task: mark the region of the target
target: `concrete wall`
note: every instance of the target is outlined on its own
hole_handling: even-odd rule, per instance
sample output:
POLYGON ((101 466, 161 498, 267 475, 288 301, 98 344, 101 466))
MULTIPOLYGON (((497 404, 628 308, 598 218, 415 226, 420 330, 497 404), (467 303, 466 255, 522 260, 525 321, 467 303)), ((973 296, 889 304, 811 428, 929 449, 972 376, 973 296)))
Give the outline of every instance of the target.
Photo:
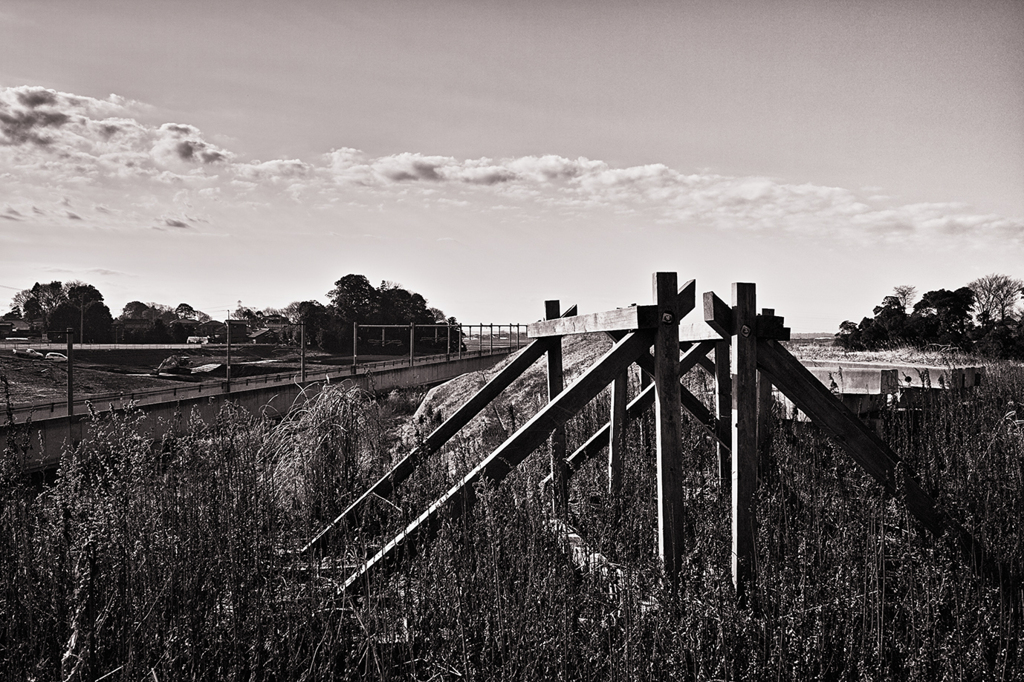
MULTIPOLYGON (((295 405, 316 396, 327 382, 310 380, 304 384, 283 384, 235 389, 231 391, 140 406, 145 415, 142 427, 157 438, 174 429, 181 418, 187 419, 194 414, 210 424, 227 401, 256 414, 277 417, 284 415, 295 405)), ((0 427, 0 449, 12 444, 23 452, 23 471, 30 472, 56 468, 70 438, 77 442, 89 436, 95 424, 89 415, 76 415, 72 423, 65 417, 32 419, 25 423, 0 427)), ((376 392, 408 387, 438 384, 463 374, 489 368, 504 358, 503 353, 408 367, 396 367, 376 372, 359 372, 334 383, 376 392)), ((122 405, 115 404, 114 409, 121 409, 122 405)))

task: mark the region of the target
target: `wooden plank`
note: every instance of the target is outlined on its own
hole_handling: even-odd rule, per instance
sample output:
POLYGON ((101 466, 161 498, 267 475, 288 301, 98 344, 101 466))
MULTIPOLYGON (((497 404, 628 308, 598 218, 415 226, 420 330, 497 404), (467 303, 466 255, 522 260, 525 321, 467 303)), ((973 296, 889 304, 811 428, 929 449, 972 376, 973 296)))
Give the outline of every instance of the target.
POLYGON ((683 471, 681 428, 681 414, 679 350, 679 319, 676 314, 675 298, 677 290, 676 273, 659 272, 654 275, 654 291, 660 324, 656 330, 654 348, 655 364, 654 381, 656 393, 655 408, 659 534, 659 553, 666 574, 672 582, 677 581, 685 554, 686 512, 682 493, 683 471))
POLYGON ((716 444, 719 463, 719 477, 722 493, 731 495, 731 453, 732 431, 732 398, 731 357, 731 342, 727 340, 715 343, 715 405, 717 419, 715 433, 718 442, 716 444))
POLYGON ((732 308, 714 294, 714 292, 705 292, 703 296, 704 319, 706 324, 721 335, 723 337, 731 337, 734 333, 734 321, 732 308))
MULTIPOLYGON (((549 441, 550 467, 553 482, 552 511, 555 518, 568 520, 568 475, 566 461, 566 438, 564 427, 557 427, 552 433, 549 441)), ((547 379, 548 401, 550 402, 563 390, 563 373, 561 343, 561 337, 552 337, 547 354, 547 379)), ((548 321, 560 318, 560 305, 558 300, 547 300, 545 304, 545 316, 548 321)))
POLYGON ((998 583, 1007 575, 1005 567, 999 565, 980 542, 956 520, 938 508, 935 501, 923 489, 912 472, 878 435, 852 413, 795 358, 775 340, 761 340, 758 344, 758 366, 785 395, 816 424, 829 432, 856 462, 883 487, 888 494, 901 498, 910 512, 925 528, 938 537, 948 530, 957 540, 966 562, 978 573, 998 583), (899 486, 900 467, 902 471, 903 485, 899 486))
POLYGON ((640 329, 652 329, 658 326, 657 308, 652 305, 635 306, 609 311, 541 321, 526 325, 529 339, 585 333, 616 331, 628 331, 640 329))
POLYGON ((498 484, 531 453, 541 446, 555 428, 562 426, 610 383, 652 345, 654 332, 647 330, 628 334, 576 380, 470 472, 456 485, 443 495, 351 576, 347 580, 342 589, 350 593, 359 592, 367 586, 371 575, 378 571, 391 569, 404 558, 416 554, 416 543, 425 542, 435 536, 443 520, 457 518, 470 508, 475 500, 474 486, 485 479, 498 484))
POLYGON ((616 510, 616 519, 620 508, 619 501, 621 490, 623 461, 626 447, 627 403, 627 393, 628 375, 625 371, 616 377, 612 385, 610 400, 610 418, 608 472, 608 493, 616 510))
POLYGON ((408 478, 425 458, 438 450, 486 407, 496 397, 535 362, 546 353, 552 342, 547 339, 541 339, 530 344, 504 368, 428 436, 421 445, 411 451, 319 533, 300 551, 304 552, 319 547, 333 529, 342 524, 353 524, 358 522, 363 507, 369 499, 376 497, 388 499, 396 487, 408 478))
POLYGON ((749 283, 734 283, 732 287, 733 312, 736 334, 732 342, 733 400, 731 465, 732 463, 732 569, 734 586, 740 603, 745 603, 748 591, 755 582, 755 556, 756 516, 754 504, 757 470, 757 395, 756 372, 757 368, 756 311, 756 287, 749 283))

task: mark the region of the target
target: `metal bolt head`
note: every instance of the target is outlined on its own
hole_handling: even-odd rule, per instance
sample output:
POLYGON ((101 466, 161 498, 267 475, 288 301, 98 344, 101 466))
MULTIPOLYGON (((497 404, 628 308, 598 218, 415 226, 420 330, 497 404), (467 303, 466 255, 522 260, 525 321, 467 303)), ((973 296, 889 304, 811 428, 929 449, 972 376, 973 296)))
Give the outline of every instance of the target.
POLYGON ((662 320, 663 324, 672 324, 674 321, 674 316, 672 312, 665 311, 662 316, 662 320))
POLYGON ((750 336, 752 332, 750 327, 746 325, 743 325, 741 329, 741 335, 745 338, 749 337, 750 336))

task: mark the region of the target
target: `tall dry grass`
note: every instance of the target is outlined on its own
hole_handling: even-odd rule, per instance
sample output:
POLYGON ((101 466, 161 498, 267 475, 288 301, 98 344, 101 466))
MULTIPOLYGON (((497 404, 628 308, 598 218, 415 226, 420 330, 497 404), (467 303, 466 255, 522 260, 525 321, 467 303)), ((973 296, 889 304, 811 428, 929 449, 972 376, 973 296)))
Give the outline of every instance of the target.
MULTIPOLYGON (((571 480, 571 524, 609 561, 578 568, 562 535, 552 532, 549 502, 536 485, 546 471, 546 453, 538 452, 500 486, 481 485, 473 513, 443 527, 438 538, 390 576, 374 576, 364 600, 354 602, 337 591, 353 566, 419 513, 504 437, 514 418, 495 419, 489 428, 452 442, 400 488, 395 498, 371 503, 364 528, 339 528, 322 553, 305 556, 294 551, 404 453, 397 426, 415 407, 415 398, 398 393, 377 397, 335 386, 276 424, 227 407, 213 425, 185 419, 155 444, 132 413, 104 421, 95 436, 68 453, 56 482, 41 489, 24 484, 8 451, 0 465, 0 613, 0 670, 7 679, 141 680, 218 679, 765 679, 1023 679, 1021 622, 1009 595, 978 580, 946 539, 929 537, 833 444, 807 425, 777 422, 757 498, 759 562, 755 609, 735 606, 729 572, 729 506, 719 487, 715 446, 697 424, 684 422, 689 551, 677 591, 662 581, 656 557, 656 495, 650 421, 631 428, 623 482, 624 512, 617 519, 607 495, 603 461, 590 463, 571 480)), ((932 493, 1019 575, 1024 564, 1024 433, 1014 410, 1024 394, 1024 370, 1017 364, 996 364, 978 390, 938 392, 928 410, 884 414, 885 435, 932 493)), ((601 399, 566 425, 571 448, 608 419, 601 399)), ((412 428, 425 435, 433 425, 429 416, 412 428)))

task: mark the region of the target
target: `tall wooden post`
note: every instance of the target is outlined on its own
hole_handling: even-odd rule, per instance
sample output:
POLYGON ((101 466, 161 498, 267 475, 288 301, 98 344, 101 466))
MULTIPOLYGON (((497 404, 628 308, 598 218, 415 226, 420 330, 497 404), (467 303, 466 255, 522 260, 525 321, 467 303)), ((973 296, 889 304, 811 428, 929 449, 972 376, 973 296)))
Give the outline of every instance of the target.
POLYGON ((67 401, 68 433, 68 446, 73 445, 74 392, 73 380, 74 368, 74 329, 69 327, 66 331, 67 377, 67 401))
POLYGON ((747 593, 756 578, 755 545, 756 519, 753 498, 756 487, 757 465, 757 421, 756 296, 755 285, 751 283, 734 283, 732 289, 735 332, 732 347, 732 363, 734 374, 733 394, 732 459, 732 563, 734 585, 740 602, 747 603, 747 593))
POLYGON ((617 376, 612 384, 611 397, 611 409, 608 469, 608 493, 615 511, 615 518, 619 518, 623 460, 626 444, 626 433, 627 395, 628 373, 624 372, 617 376))
POLYGON ((730 340, 724 340, 715 344, 715 376, 717 421, 716 425, 717 449, 719 464, 719 478, 722 494, 730 494, 732 473, 730 458, 730 447, 733 427, 732 420, 732 406, 731 345, 730 340))
POLYGON ((494 325, 490 323, 489 330, 489 354, 493 354, 494 344, 494 325))
MULTIPOLYGON (((772 386, 770 379, 760 369, 757 373, 757 448, 758 454, 757 467, 757 480, 760 481, 764 475, 766 458, 770 448, 771 426, 772 386)), ((762 316, 767 317, 773 317, 775 313, 774 309, 762 309, 762 316)))
POLYGON ((659 551, 665 571, 673 583, 677 582, 683 559, 685 534, 685 511, 682 485, 681 398, 679 380, 679 322, 677 310, 677 273, 658 272, 654 276, 654 293, 659 323, 655 337, 655 389, 659 525, 659 551))
MULTIPOLYGON (((568 475, 566 459, 566 437, 564 427, 557 427, 550 437, 550 452, 553 489, 553 516, 566 521, 568 508, 568 475)), ((563 389, 563 371, 561 347, 561 338, 559 337, 547 352, 548 386, 548 398, 550 403, 563 389)), ((560 318, 560 301, 548 299, 545 303, 545 317, 550 320, 560 318)))
POLYGON ((450 347, 451 345, 451 334, 452 328, 449 323, 446 328, 446 362, 450 361, 450 357, 451 351, 450 347))
POLYGON ((464 343, 465 336, 464 331, 463 325, 459 323, 459 332, 457 341, 458 345, 458 357, 461 361, 463 352, 462 350, 464 343))

